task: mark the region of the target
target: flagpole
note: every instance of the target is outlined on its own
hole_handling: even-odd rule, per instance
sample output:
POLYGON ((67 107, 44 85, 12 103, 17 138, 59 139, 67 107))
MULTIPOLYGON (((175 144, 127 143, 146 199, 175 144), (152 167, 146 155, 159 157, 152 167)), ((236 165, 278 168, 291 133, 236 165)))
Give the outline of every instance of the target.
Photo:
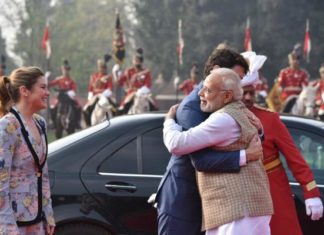
POLYGON ((115 30, 114 28, 112 47, 113 49, 112 56, 115 63, 112 69, 112 73, 114 78, 114 93, 116 97, 116 101, 118 105, 119 104, 122 98, 123 89, 118 86, 118 82, 120 74, 122 70, 122 65, 124 61, 125 55, 125 39, 119 15, 119 11, 116 7, 115 14, 116 18, 115 25, 115 30))
MULTIPOLYGON (((42 48, 45 50, 46 64, 45 66, 46 68, 45 76, 47 80, 48 83, 50 79, 50 67, 51 69, 50 62, 50 56, 51 52, 49 34, 49 20, 47 17, 46 22, 46 24, 42 41, 42 48)), ((51 100, 47 99, 47 109, 46 120, 48 124, 50 120, 50 101, 51 100)))
POLYGON ((179 45, 178 44, 178 49, 179 51, 175 52, 177 53, 176 71, 176 77, 174 79, 174 84, 176 95, 175 104, 179 103, 178 102, 178 98, 179 94, 178 89, 178 85, 180 81, 180 69, 179 54, 180 52, 179 45))
POLYGON ((250 19, 248 16, 247 18, 245 31, 244 46, 245 51, 252 51, 252 38, 250 24, 250 19))
POLYGON ((183 63, 182 56, 183 49, 184 45, 184 43, 182 35, 182 21, 183 20, 179 19, 178 24, 178 38, 177 53, 178 57, 176 65, 176 77, 174 83, 174 84, 176 91, 176 103, 178 103, 179 91, 178 87, 180 80, 180 69, 183 63))
POLYGON ((307 17, 306 22, 306 26, 304 40, 304 58, 305 58, 307 63, 311 62, 310 61, 310 57, 311 43, 311 42, 309 30, 309 20, 307 17))

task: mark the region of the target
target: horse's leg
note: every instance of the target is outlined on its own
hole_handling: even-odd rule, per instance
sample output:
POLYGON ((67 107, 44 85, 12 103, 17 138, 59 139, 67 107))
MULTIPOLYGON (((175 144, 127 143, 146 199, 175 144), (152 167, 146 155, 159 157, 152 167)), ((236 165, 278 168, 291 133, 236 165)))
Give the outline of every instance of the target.
POLYGON ((131 109, 134 102, 134 96, 129 102, 125 103, 123 111, 124 115, 125 114, 129 113, 130 109, 131 109))
POLYGON ((78 111, 76 105, 75 107, 74 103, 70 103, 69 108, 68 106, 67 119, 67 126, 66 128, 67 134, 71 134, 74 133, 77 126, 78 119, 77 114, 78 116, 78 111))
POLYGON ((53 128, 56 129, 56 122, 57 110, 57 106, 53 107, 55 108, 50 108, 50 114, 51 120, 53 124, 53 128))
POLYGON ((58 139, 62 137, 63 133, 63 126, 61 120, 61 116, 58 112, 58 114, 55 121, 55 133, 56 139, 58 139))
POLYGON ((98 115, 100 112, 100 108, 97 103, 94 108, 90 117, 90 126, 96 125, 98 122, 98 115))

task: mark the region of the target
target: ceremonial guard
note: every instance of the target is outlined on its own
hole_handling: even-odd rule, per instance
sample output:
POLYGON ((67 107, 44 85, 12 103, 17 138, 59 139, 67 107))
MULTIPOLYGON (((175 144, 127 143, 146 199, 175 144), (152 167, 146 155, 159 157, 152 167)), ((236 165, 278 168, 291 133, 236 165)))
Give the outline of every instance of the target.
POLYGON ((107 73, 107 62, 110 60, 111 56, 109 55, 105 55, 105 59, 103 60, 99 59, 97 62, 97 72, 91 74, 89 81, 88 90, 88 100, 91 100, 95 95, 103 93, 104 91, 108 89, 112 92, 113 84, 112 79, 112 75, 107 73))
MULTIPOLYGON (((78 99, 77 101, 76 94, 77 86, 74 80, 71 78, 70 73, 71 67, 68 61, 69 60, 64 60, 62 65, 61 67, 62 75, 57 77, 53 80, 48 82, 48 87, 55 87, 57 88, 59 92, 65 92, 70 98, 70 99, 74 101, 74 109, 76 113, 77 121, 77 129, 81 129, 80 123, 81 117, 81 104, 80 106, 78 99)), ((51 107, 51 112, 52 120, 55 120, 56 116, 56 107, 58 103, 58 100, 56 96, 55 99, 52 103, 50 109, 51 107)))
POLYGON ((301 235, 302 233, 299 223, 293 196, 284 167, 283 166, 279 154, 282 153, 289 168, 297 182, 301 185, 304 195, 307 215, 311 215, 311 220, 317 220, 321 218, 323 213, 323 206, 320 197, 320 192, 316 185, 313 174, 302 155, 297 148, 288 130, 281 120, 278 113, 270 111, 264 108, 255 105, 255 86, 259 77, 248 74, 242 81, 244 93, 243 98, 244 103, 260 120, 264 129, 264 134, 265 138, 262 144, 263 150, 263 163, 269 179, 272 201, 273 199, 274 211, 270 224, 271 232, 272 235, 286 235, 288 234, 301 235), (248 81, 247 77, 254 77, 248 81))
POLYGON ((92 74, 91 75, 89 80, 88 91, 88 101, 86 105, 84 106, 83 111, 85 121, 88 127, 89 126, 91 125, 91 116, 96 104, 99 100, 99 95, 102 95, 106 97, 110 101, 113 106, 117 106, 116 105, 113 100, 109 99, 112 97, 113 93, 112 94, 113 88, 113 79, 112 75, 107 73, 107 64, 111 58, 112 57, 108 54, 104 55, 104 60, 100 59, 97 62, 97 71, 92 74))
POLYGON ((288 55, 289 67, 286 68, 281 70, 279 76, 278 82, 281 89, 281 97, 282 101, 285 101, 289 96, 294 95, 299 95, 299 94, 302 90, 302 85, 306 85, 308 84, 309 76, 307 71, 303 69, 300 68, 299 62, 299 58, 296 52, 293 51, 288 55))
MULTIPOLYGON (((51 87, 56 87, 59 91, 63 91, 67 92, 67 93, 71 99, 74 99, 76 93, 77 86, 73 79, 71 78, 70 73, 71 68, 69 63, 68 60, 64 60, 62 65, 61 67, 62 75, 55 78, 54 80, 50 81, 49 80, 48 86, 51 87)), ((54 103, 54 107, 55 107, 57 103, 57 98, 54 103)))
POLYGON ((179 86, 179 90, 183 92, 185 96, 186 95, 189 95, 192 90, 197 86, 199 82, 197 81, 199 80, 198 75, 198 70, 197 65, 198 64, 194 63, 190 71, 190 77, 182 82, 179 86))
POLYGON ((150 70, 143 67, 144 58, 143 54, 143 50, 144 49, 140 48, 136 50, 136 53, 133 58, 133 67, 129 68, 123 73, 119 79, 119 85, 124 87, 126 94, 120 105, 120 110, 121 108, 125 114, 128 110, 132 104, 133 103, 134 95, 138 89, 144 87, 144 86, 148 89, 152 88, 151 87, 151 81, 152 79, 150 70))

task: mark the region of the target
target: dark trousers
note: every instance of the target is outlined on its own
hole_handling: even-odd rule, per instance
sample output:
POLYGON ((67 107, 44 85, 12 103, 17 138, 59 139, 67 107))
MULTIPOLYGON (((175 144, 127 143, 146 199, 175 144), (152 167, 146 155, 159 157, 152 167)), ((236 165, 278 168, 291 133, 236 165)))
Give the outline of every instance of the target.
POLYGON ((190 221, 179 219, 165 213, 163 213, 158 216, 158 234, 161 235, 204 235, 205 233, 201 231, 201 225, 200 221, 190 221))

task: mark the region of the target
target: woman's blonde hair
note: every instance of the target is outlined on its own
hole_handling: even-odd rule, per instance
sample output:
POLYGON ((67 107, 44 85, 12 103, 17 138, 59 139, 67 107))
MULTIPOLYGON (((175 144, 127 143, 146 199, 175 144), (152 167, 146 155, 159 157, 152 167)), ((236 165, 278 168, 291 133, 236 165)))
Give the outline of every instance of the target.
POLYGON ((44 76, 44 74, 40 68, 32 66, 29 67, 23 67, 13 70, 9 77, 5 76, 0 78, 0 117, 6 114, 13 104, 19 101, 20 96, 19 87, 25 86, 30 91, 34 85, 41 76, 44 76))

